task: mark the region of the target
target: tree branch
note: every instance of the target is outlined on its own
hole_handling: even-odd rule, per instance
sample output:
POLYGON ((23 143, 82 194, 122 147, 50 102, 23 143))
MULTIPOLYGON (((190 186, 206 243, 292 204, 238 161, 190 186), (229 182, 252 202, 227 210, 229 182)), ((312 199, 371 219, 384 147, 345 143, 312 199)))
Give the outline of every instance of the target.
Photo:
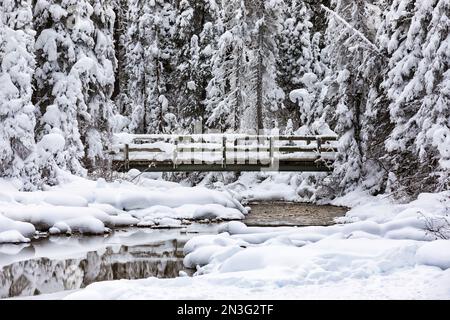
POLYGON ((343 18, 337 13, 329 8, 322 4, 321 3, 320 7, 328 13, 334 16, 336 19, 342 23, 356 35, 360 38, 367 44, 375 51, 379 54, 381 54, 381 50, 362 33, 351 25, 343 18))

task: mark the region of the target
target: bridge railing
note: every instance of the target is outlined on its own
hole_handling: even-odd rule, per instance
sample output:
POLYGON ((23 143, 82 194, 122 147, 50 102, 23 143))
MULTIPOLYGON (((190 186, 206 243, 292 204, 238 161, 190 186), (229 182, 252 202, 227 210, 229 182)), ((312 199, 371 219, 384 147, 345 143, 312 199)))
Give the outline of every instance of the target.
POLYGON ((142 163, 147 162, 162 165, 170 165, 175 169, 182 164, 200 165, 205 164, 221 165, 224 169, 227 165, 236 164, 250 165, 254 164, 274 169, 280 161, 289 162, 308 162, 315 163, 320 162, 325 165, 331 165, 334 159, 334 154, 337 150, 333 142, 337 140, 337 136, 279 136, 257 135, 242 135, 238 134, 224 135, 215 134, 211 135, 134 135, 132 140, 119 146, 118 152, 113 153, 113 158, 117 161, 122 162, 125 169, 129 169, 131 163, 136 162, 142 163))

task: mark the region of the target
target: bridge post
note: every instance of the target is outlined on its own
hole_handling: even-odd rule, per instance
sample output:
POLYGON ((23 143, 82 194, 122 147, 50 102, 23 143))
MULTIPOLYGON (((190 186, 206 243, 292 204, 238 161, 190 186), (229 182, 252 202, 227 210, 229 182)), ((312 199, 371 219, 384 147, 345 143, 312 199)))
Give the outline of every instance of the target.
POLYGON ((317 140, 317 147, 320 158, 321 156, 321 151, 322 141, 321 137, 317 137, 316 140, 317 138, 316 142, 317 140))
POLYGON ((126 171, 127 170, 129 170, 129 145, 127 144, 125 144, 124 149, 124 157, 125 163, 124 163, 126 171))
POLYGON ((204 154, 205 150, 204 146, 207 142, 205 138, 203 136, 200 138, 201 148, 201 164, 204 164, 205 163, 204 158, 204 154))
POLYGON ((174 146, 173 159, 173 168, 176 169, 177 167, 177 163, 178 147, 178 136, 176 136, 174 142, 175 148, 174 146))
POLYGON ((261 136, 259 135, 257 136, 256 145, 256 154, 255 158, 256 160, 256 164, 258 164, 258 159, 259 161, 259 163, 262 164, 260 156, 260 148, 261 136))
POLYGON ((273 150, 273 138, 271 135, 269 138, 269 153, 270 167, 272 167, 273 163, 273 157, 274 153, 273 150))
POLYGON ((222 167, 225 168, 226 166, 226 137, 227 136, 223 135, 222 140, 222 167))
POLYGON ((238 139, 235 135, 235 137, 233 137, 233 150, 232 148, 233 156, 232 163, 235 164, 239 163, 238 162, 238 139))
POLYGON ((194 145, 195 141, 193 137, 191 136, 187 139, 189 139, 191 146, 190 150, 191 158, 189 162, 191 164, 196 164, 197 162, 195 158, 195 149, 194 145))
POLYGON ((249 140, 249 136, 246 136, 244 139, 244 165, 249 164, 250 164, 250 150, 248 142, 249 140))

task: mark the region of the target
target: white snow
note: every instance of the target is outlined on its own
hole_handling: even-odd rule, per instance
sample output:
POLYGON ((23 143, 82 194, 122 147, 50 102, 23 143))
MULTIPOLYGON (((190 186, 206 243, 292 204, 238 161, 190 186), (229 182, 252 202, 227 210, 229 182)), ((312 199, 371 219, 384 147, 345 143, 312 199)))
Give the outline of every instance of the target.
MULTIPOLYGON (((140 177, 136 184, 124 180, 108 183, 102 179, 94 181, 65 175, 66 182, 58 186, 48 188, 44 191, 21 192, 11 183, 4 181, 0 184, 0 232, 15 230, 24 237, 12 237, 12 233, 5 234, 1 242, 17 242, 26 241, 35 234, 36 229, 40 231, 47 231, 52 234, 61 233, 84 233, 97 234, 107 232, 111 228, 135 225, 143 226, 174 227, 180 227, 183 220, 223 219, 221 220, 243 219, 246 211, 239 202, 234 199, 226 192, 211 190, 201 187, 189 188, 177 184, 140 177)), ((128 176, 134 177, 135 171, 128 176)))
POLYGON ((417 252, 416 257, 418 263, 432 266, 436 266, 442 269, 450 269, 450 240, 438 240, 426 244, 421 247, 417 252))
POLYGON ((0 243, 19 243, 30 242, 30 239, 23 236, 19 231, 15 230, 7 230, 9 231, 0 232, 0 243))
MULTIPOLYGON (((438 235, 428 230, 425 218, 449 218, 450 192, 434 194, 421 194, 417 200, 407 204, 393 204, 387 198, 363 196, 364 202, 354 206, 342 221, 346 223, 325 227, 248 227, 237 221, 225 223, 218 235, 204 235, 192 238, 185 246, 184 266, 198 269, 196 274, 191 278, 126 280, 95 283, 82 290, 68 295, 66 299, 233 299, 430 299, 450 299, 450 240, 438 240, 438 235)), ((350 205, 360 202, 356 193, 335 201, 350 205)))
MULTIPOLYGON (((13 220, 6 217, 2 215, 0 210, 0 232, 4 232, 13 231, 13 230, 20 233, 24 238, 31 237, 35 232, 35 228, 32 224, 24 222, 16 221, 13 220)), ((11 242, 9 241, 3 241, 6 242, 11 242)), ((4 239, 6 240, 6 235, 4 239)))

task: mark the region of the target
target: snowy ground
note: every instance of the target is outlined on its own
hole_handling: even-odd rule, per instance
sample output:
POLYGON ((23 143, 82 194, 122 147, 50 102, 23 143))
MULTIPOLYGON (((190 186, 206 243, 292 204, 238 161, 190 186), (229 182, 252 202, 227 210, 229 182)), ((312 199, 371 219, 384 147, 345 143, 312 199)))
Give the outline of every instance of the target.
POLYGON ((302 228, 286 227, 270 228, 248 227, 239 222, 228 222, 219 235, 206 235, 193 238, 185 246, 185 265, 198 268, 193 278, 126 280, 96 283, 82 290, 68 295, 67 299, 247 299, 400 299, 450 299, 450 240, 440 239, 450 236, 448 227, 450 220, 450 192, 435 194, 421 194, 417 200, 407 204, 393 204, 386 198, 375 198, 356 192, 334 203, 354 207, 342 220, 342 224, 326 227, 306 227, 302 228))
MULTIPOLYGON (((338 219, 339 224, 326 227, 248 227, 237 220, 222 225, 220 234, 193 237, 185 246, 184 266, 198 269, 195 276, 164 279, 121 280, 95 283, 82 290, 49 297, 64 297, 68 299, 272 299, 359 299, 363 298, 386 299, 450 299, 450 239, 450 198, 450 191, 434 194, 421 194, 417 200, 407 204, 395 204, 387 196, 371 197, 362 192, 354 192, 336 200, 331 204, 352 207, 346 216, 338 219)), ((103 180, 94 181, 68 176, 60 186, 36 192, 19 192, 12 182, 2 181, 0 187, 0 242, 27 242, 35 236, 37 230, 52 233, 78 232, 83 233, 105 233, 110 228, 133 225, 144 226, 180 226, 187 219, 242 219, 247 211, 231 194, 239 195, 241 199, 281 199, 298 200, 299 184, 292 180, 292 176, 287 173, 277 175, 258 184, 258 175, 243 175, 236 184, 227 186, 231 193, 199 187, 184 187, 176 183, 153 180, 146 174, 131 182, 125 180, 108 183, 103 180)), ((131 171, 128 178, 138 173, 131 171)))
MULTIPOLYGON (((51 187, 44 191, 28 192, 19 192, 12 181, 0 181, 0 243, 11 243, 28 242, 35 236, 37 231, 46 232, 53 234, 74 232, 88 234, 99 234, 107 232, 111 228, 135 225, 140 226, 173 227, 180 227, 187 220, 221 219, 226 220, 245 218, 246 209, 228 193, 224 191, 211 190, 201 187, 184 187, 176 183, 147 179, 141 177, 132 183, 124 180, 108 183, 102 179, 94 181, 65 175, 66 182, 56 187, 51 187)), ((130 178, 137 172, 129 172, 130 178)))

